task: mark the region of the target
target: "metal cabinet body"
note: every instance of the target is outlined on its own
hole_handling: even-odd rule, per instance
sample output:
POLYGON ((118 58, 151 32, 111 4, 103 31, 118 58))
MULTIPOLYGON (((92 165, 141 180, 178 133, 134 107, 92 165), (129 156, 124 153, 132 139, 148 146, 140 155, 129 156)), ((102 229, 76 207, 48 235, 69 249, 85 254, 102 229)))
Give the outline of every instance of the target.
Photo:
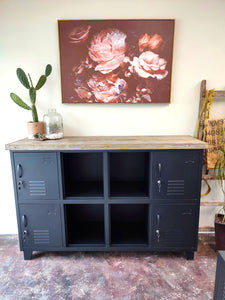
POLYGON ((216 274, 214 292, 214 300, 225 300, 225 251, 218 251, 217 258, 217 263, 216 274))
POLYGON ((11 151, 11 156, 20 243, 25 259, 31 259, 32 251, 185 251, 188 259, 193 259, 194 252, 197 248, 201 175, 202 157, 203 151, 199 149, 191 150, 115 150, 55 151, 11 151))

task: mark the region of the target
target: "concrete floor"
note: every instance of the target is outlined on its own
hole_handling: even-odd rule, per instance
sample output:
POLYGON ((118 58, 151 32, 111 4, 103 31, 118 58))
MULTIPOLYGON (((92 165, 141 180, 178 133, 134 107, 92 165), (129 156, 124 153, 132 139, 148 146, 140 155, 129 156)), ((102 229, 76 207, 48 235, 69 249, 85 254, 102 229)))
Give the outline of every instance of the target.
POLYGON ((205 234, 199 236, 199 243, 198 250, 193 261, 187 261, 183 253, 102 253, 73 253, 69 252, 65 253, 55 252, 44 253, 34 252, 32 260, 28 261, 23 261, 23 252, 19 251, 18 237, 15 235, 4 235, 0 236, 0 300, 28 300, 32 299, 45 300, 62 300, 66 299, 85 300, 137 300, 154 299, 158 300, 163 299, 169 300, 178 299, 192 300, 200 299, 205 300, 213 298, 213 294, 216 268, 216 254, 214 248, 214 236, 205 234))

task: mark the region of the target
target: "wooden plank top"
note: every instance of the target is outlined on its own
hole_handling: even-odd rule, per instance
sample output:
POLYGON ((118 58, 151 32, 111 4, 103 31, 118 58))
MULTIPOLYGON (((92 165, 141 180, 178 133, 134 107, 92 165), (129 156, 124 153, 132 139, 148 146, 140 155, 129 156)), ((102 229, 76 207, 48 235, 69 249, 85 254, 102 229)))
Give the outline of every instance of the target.
POLYGON ((69 151, 72 150, 136 150, 148 149, 150 150, 157 149, 207 149, 207 143, 197 139, 190 136, 173 136, 167 135, 169 136, 83 136, 65 137, 61 139, 55 140, 49 140, 41 141, 28 139, 28 138, 13 142, 5 145, 6 150, 18 151, 41 150, 69 151))

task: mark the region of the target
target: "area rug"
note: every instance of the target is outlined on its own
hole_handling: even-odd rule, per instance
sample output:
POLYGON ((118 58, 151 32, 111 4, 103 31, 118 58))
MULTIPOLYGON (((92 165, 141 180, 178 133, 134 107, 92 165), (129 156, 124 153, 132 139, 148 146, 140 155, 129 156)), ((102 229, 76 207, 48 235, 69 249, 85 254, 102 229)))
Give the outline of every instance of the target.
POLYGON ((193 300, 200 299, 205 300, 213 298, 216 266, 216 253, 214 249, 214 237, 210 235, 200 235, 198 250, 193 261, 187 261, 183 253, 155 253, 147 252, 141 253, 133 252, 129 253, 109 252, 111 253, 85 252, 33 252, 32 261, 23 261, 23 252, 19 251, 18 237, 14 235, 1 235, 0 240, 0 300, 29 300, 33 299, 44 300, 62 300, 66 299, 83 300, 147 300, 151 299, 162 300, 184 299, 193 300))

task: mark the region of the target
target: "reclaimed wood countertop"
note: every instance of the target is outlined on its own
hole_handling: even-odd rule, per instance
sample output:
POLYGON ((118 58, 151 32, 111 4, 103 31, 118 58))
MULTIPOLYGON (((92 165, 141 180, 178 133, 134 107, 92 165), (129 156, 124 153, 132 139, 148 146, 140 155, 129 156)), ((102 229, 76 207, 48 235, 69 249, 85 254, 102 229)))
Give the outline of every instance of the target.
POLYGON ((61 139, 55 140, 43 140, 45 141, 32 140, 27 138, 10 143, 5 145, 5 150, 18 151, 23 151, 38 150, 42 151, 49 150, 60 151, 85 150, 141 150, 150 149, 148 150, 161 149, 206 149, 208 145, 204 142, 190 136, 179 136, 170 135, 166 136, 81 136, 65 137, 61 139))

